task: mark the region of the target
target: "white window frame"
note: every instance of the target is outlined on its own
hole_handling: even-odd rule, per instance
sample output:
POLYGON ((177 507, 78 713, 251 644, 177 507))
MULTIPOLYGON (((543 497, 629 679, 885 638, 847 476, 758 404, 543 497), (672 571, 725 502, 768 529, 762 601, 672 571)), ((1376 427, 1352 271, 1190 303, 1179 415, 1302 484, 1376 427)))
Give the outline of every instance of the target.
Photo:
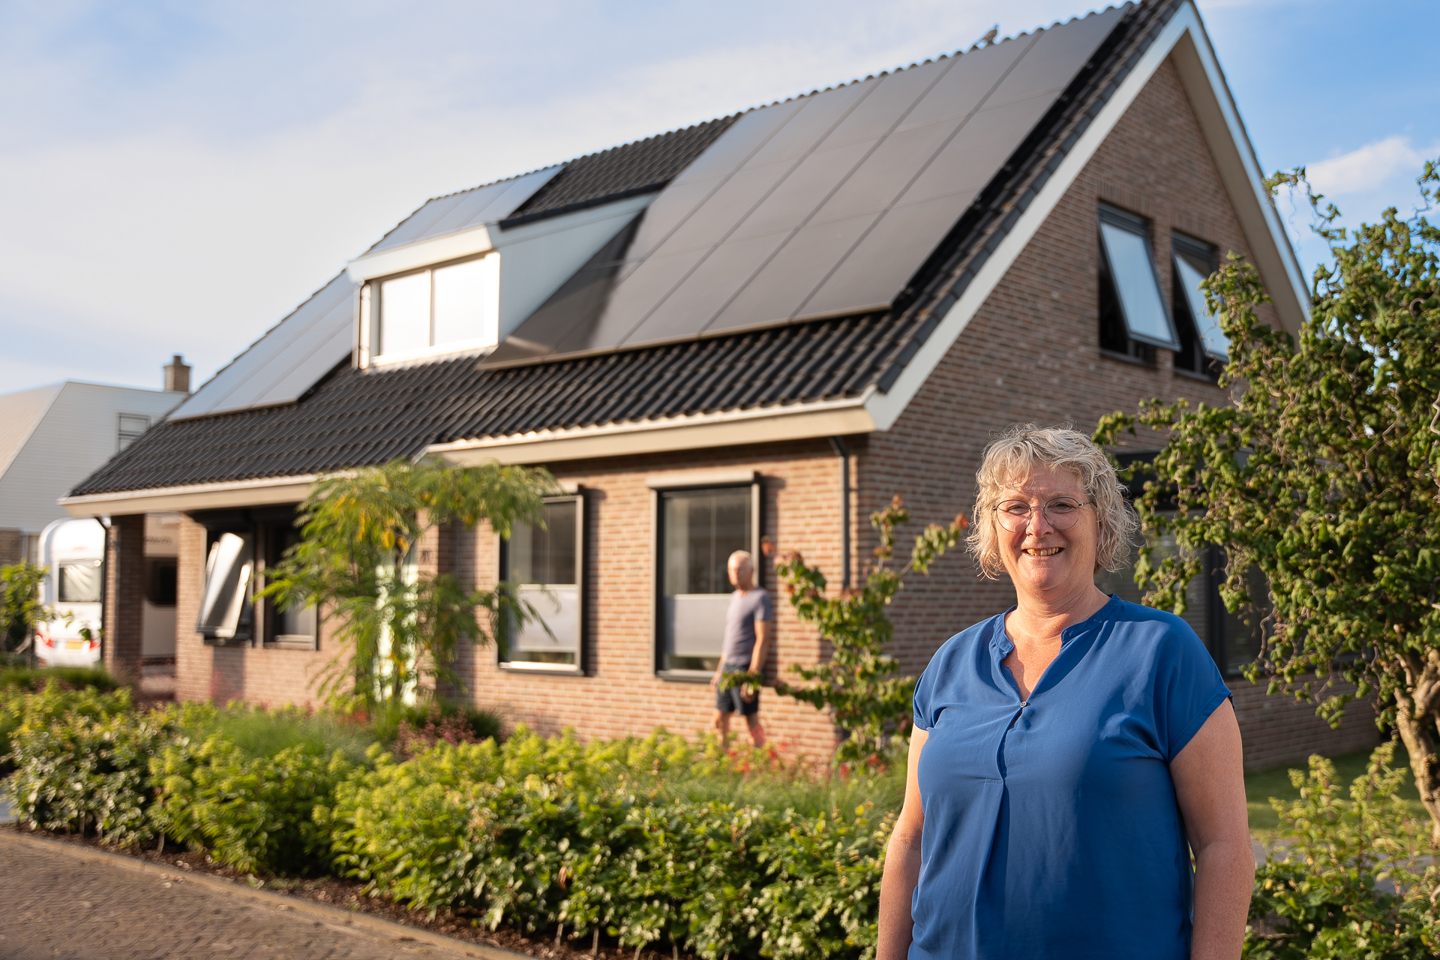
POLYGON ((1175 325, 1159 282, 1154 253, 1150 240, 1148 225, 1141 219, 1102 204, 1099 209, 1100 255, 1104 258, 1115 291, 1118 307, 1129 338, 1134 341, 1178 352, 1180 346, 1175 325), (1137 238, 1143 243, 1148 269, 1148 279, 1153 289, 1137 290, 1123 283, 1121 273, 1117 271, 1107 235, 1107 228, 1111 231, 1121 231, 1137 238), (1144 331, 1137 331, 1129 313, 1137 306, 1136 299, 1152 293, 1168 334, 1168 340, 1144 331))
POLYGON ((361 287, 359 304, 361 337, 361 353, 365 366, 385 366, 490 349, 497 345, 499 338, 499 252, 491 251, 486 253, 431 265, 369 280, 361 287), (435 271, 475 262, 483 262, 487 271, 484 308, 495 327, 493 335, 439 344, 434 344, 435 316, 435 271), (377 353, 374 348, 377 339, 384 345, 384 312, 382 286, 386 282, 423 274, 429 275, 430 346, 396 353, 377 353))
POLYGON ((682 682, 708 683, 714 670, 672 669, 664 665, 668 641, 665 624, 663 494, 724 489, 748 489, 750 496, 750 530, 748 550, 755 559, 757 584, 761 585, 761 549, 763 506, 763 494, 760 476, 754 470, 722 471, 697 471, 690 475, 661 476, 646 479, 652 494, 652 577, 652 645, 655 675, 661 679, 682 682))
MULTIPOLYGON (((584 489, 577 487, 575 493, 543 498, 546 504, 570 502, 575 503, 575 588, 577 594, 574 657, 574 663, 560 663, 504 659, 497 646, 497 666, 503 670, 532 673, 584 675, 586 670, 586 627, 588 616, 586 565, 587 541, 587 528, 584 489)), ((520 597, 532 603, 543 615, 547 603, 554 603, 553 596, 547 598, 543 585, 520 585, 520 597)), ((495 538, 495 553, 499 581, 507 581, 510 575, 508 543, 497 534, 495 538)), ((526 624, 524 631, 543 630, 538 624, 526 624)))

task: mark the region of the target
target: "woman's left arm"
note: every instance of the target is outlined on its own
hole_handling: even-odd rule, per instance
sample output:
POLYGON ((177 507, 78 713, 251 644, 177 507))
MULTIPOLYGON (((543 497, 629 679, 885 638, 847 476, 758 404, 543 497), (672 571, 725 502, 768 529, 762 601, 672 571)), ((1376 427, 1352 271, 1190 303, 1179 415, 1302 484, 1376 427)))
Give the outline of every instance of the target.
POLYGON ((1244 789, 1242 741, 1233 708, 1228 699, 1220 705, 1170 764, 1171 775, 1196 863, 1195 899, 1191 960, 1235 960, 1240 957, 1254 880, 1255 864, 1244 789))

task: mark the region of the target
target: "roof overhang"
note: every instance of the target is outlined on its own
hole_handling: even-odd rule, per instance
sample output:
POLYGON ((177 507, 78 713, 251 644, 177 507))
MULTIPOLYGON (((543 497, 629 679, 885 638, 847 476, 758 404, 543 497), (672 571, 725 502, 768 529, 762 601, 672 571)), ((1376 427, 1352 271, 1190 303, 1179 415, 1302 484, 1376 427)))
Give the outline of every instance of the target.
POLYGON ((1056 170, 886 393, 873 393, 866 405, 879 430, 889 430, 1085 168, 1104 141, 1165 60, 1172 57, 1241 224, 1255 266, 1286 330, 1296 334, 1309 312, 1309 293, 1295 253, 1272 201, 1254 151, 1193 2, 1185 0, 1056 170))
POLYGON ((495 460, 504 464, 533 464, 792 441, 874 432, 876 423, 865 405, 874 388, 860 397, 784 407, 657 419, 646 421, 435 444, 425 450, 457 465, 472 465, 495 460))
POLYGON ((204 509, 260 506, 302 502, 320 477, 313 475, 271 478, 135 490, 61 498, 59 502, 72 517, 91 517, 166 512, 187 512, 204 509))

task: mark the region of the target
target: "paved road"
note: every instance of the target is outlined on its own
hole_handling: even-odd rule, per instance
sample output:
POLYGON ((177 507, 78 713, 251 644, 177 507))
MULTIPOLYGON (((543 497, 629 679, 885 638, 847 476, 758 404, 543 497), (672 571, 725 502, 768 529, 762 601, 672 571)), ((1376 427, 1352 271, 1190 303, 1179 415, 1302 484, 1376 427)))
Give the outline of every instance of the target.
POLYGON ((421 942, 399 941, 403 928, 388 931, 349 925, 343 912, 317 912, 306 906, 294 908, 253 899, 242 892, 213 888, 153 867, 145 872, 94 857, 85 850, 49 844, 44 847, 10 836, 0 836, 0 960, 71 958, 83 960, 169 960, 173 958, 266 958, 270 960, 387 960, 412 957, 456 958, 490 952, 455 951, 421 942))

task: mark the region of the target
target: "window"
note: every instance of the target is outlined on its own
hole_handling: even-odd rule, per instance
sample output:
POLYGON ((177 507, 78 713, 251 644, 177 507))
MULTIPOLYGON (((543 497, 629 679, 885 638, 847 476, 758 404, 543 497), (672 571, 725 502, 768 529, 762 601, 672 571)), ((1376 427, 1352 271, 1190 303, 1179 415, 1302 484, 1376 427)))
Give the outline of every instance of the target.
POLYGON ((657 491, 659 600, 658 609, 659 666, 662 673, 710 675, 719 663, 729 598, 733 588, 728 581, 727 562, 732 551, 747 550, 758 557, 758 483, 744 486, 657 491))
POLYGON ((122 451, 147 431, 150 425, 149 416, 143 415, 120 413, 118 417, 118 449, 122 451))
POLYGON ((154 606, 175 607, 177 602, 177 561, 172 558, 152 558, 147 561, 148 571, 146 593, 146 600, 154 606))
MULTIPOLYGON (((1187 610, 1183 617, 1206 645, 1217 664, 1226 675, 1235 675, 1260 656, 1263 637, 1263 622, 1270 612, 1268 589, 1264 575, 1257 567, 1247 572, 1247 591, 1257 602, 1251 609, 1242 608, 1233 614, 1227 611, 1219 595, 1219 586, 1225 578, 1225 553, 1213 546, 1206 549, 1200 573, 1186 587, 1187 610)), ((1125 568, 1113 573, 1102 571, 1096 575, 1096 585, 1105 592, 1115 594, 1128 601, 1140 603, 1142 594, 1134 579, 1134 553, 1125 568)), ((1174 554, 1176 548, 1173 536, 1168 536, 1157 542, 1152 539, 1151 561, 1157 565, 1165 558, 1174 554)), ((1119 454, 1120 463, 1148 462, 1154 454, 1119 454)), ((1138 494, 1145 481, 1155 478, 1142 476, 1128 483, 1130 495, 1138 494)))
POLYGON ((545 502, 544 527, 517 523, 509 539, 500 541, 501 579, 515 585, 518 599, 530 603, 545 625, 532 621, 516 629, 513 623, 508 630, 504 664, 512 668, 577 671, 581 668, 583 624, 583 546, 584 512, 583 496, 549 499, 545 502))
POLYGON ((238 641, 251 639, 253 615, 252 607, 253 535, 224 532, 213 535, 209 550, 196 630, 208 641, 238 641))
POLYGON ((58 600, 62 603, 97 603, 101 601, 102 591, 102 560, 86 560, 75 562, 68 562, 59 564, 58 587, 58 600))
POLYGON ((1174 361, 1177 368, 1216 377, 1228 356, 1228 342, 1208 307, 1200 285, 1215 269, 1214 250, 1208 245, 1177 234, 1172 239, 1174 269, 1172 295, 1181 344, 1174 361))
POLYGON ((379 360, 403 359, 448 350, 461 350, 492 346, 498 341, 498 255, 492 255, 378 281, 378 301, 371 339, 372 354, 379 360))
POLYGON ((1100 305, 1100 344, 1102 349, 1147 361, 1152 359, 1154 346, 1177 350, 1179 345, 1161 293, 1148 238, 1148 228, 1143 220, 1107 207, 1101 207, 1099 229, 1101 251, 1099 283, 1100 305))
MULTIPOLYGON (((272 599, 265 603, 267 622, 265 646, 288 649, 315 650, 318 646, 318 618, 315 606, 280 610, 272 599)), ((266 568, 278 563, 288 549, 299 541, 300 533, 291 523, 269 524, 261 529, 266 541, 266 568)))

